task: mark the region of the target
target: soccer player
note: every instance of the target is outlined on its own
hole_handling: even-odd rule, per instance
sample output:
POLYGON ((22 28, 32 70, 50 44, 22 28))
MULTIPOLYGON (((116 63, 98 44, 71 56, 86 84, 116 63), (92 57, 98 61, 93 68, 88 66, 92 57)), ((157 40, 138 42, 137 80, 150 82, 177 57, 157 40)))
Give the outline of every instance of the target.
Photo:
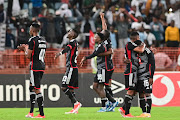
POLYGON ((118 110, 122 113, 126 113, 121 115, 123 115, 123 117, 135 117, 133 116, 129 113, 130 106, 131 108, 131 103, 133 99, 133 97, 135 94, 136 90, 137 76, 137 72, 139 64, 139 60, 138 53, 143 53, 145 49, 145 45, 143 42, 140 46, 136 46, 138 45, 134 43, 135 41, 140 39, 139 36, 140 35, 136 32, 132 32, 130 36, 131 41, 126 44, 125 51, 125 58, 129 59, 132 61, 126 65, 126 69, 124 73, 125 77, 125 85, 127 92, 125 96, 125 103, 124 103, 125 105, 118 110))
POLYGON ((38 106, 39 108, 40 114, 34 118, 45 118, 44 112, 43 109, 44 104, 43 101, 43 97, 40 91, 40 82, 42 78, 45 68, 45 64, 44 60, 46 48, 46 40, 38 34, 40 29, 40 25, 36 23, 34 23, 30 26, 30 30, 29 33, 32 37, 29 39, 28 44, 28 45, 23 44, 17 48, 20 50, 24 50, 25 54, 25 56, 31 60, 30 65, 30 89, 29 87, 30 93, 30 97, 31 107, 30 111, 26 117, 33 117, 33 113, 35 101, 35 96, 37 99, 38 106))
MULTIPOLYGON (((148 48, 145 48, 145 51, 143 53, 139 54, 139 62, 138 73, 137 75, 138 79, 136 87, 136 91, 139 92, 140 107, 141 107, 143 113, 139 116, 136 117, 151 117, 151 114, 150 114, 152 102, 151 95, 152 91, 153 77, 155 69, 155 61, 153 52, 148 48)), ((140 40, 136 40, 138 41, 133 42, 139 46, 142 42, 140 40)), ((131 60, 127 59, 125 63, 129 63, 131 60)), ((121 114, 125 114, 125 111, 124 113, 121 114)), ((123 107, 125 107, 124 105, 123 107)))
MULTIPOLYGON (((153 52, 148 48, 145 48, 145 51, 143 53, 139 54, 139 61, 140 63, 138 68, 138 72, 137 77, 138 75, 137 88, 137 92, 139 92, 140 107, 141 107, 143 113, 139 116, 136 117, 151 117, 151 114, 150 114, 152 102, 151 95, 152 91, 153 77, 155 69, 155 60, 153 52)), ((141 41, 135 41, 136 44, 139 45, 141 44, 141 41)))
POLYGON ((107 29, 107 27, 104 16, 104 13, 100 13, 101 20, 102 24, 102 29, 104 29, 100 32, 104 35, 104 39, 105 39, 103 42, 107 49, 107 52, 101 53, 97 56, 105 56, 106 60, 106 69, 109 75, 108 74, 109 83, 107 84, 105 84, 105 88, 106 96, 107 97, 109 101, 107 102, 106 107, 107 111, 114 111, 114 108, 118 105, 118 101, 117 103, 116 101, 113 97, 113 94, 111 88, 111 80, 112 80, 111 78, 114 71, 114 67, 112 59, 112 54, 108 54, 112 52, 113 54, 112 44, 110 38, 109 40, 110 34, 110 33, 107 29))
POLYGON ((78 71, 77 62, 78 48, 78 44, 76 40, 76 39, 78 36, 78 31, 74 29, 71 29, 68 33, 68 37, 70 42, 69 43, 65 48, 65 49, 55 55, 55 59, 61 55, 65 53, 67 53, 66 60, 66 68, 67 66, 66 72, 62 80, 62 86, 61 88, 64 93, 68 96, 72 103, 74 107, 73 108, 70 112, 66 112, 65 114, 71 114, 78 113, 79 108, 83 105, 79 102, 77 100, 75 96, 75 94, 74 89, 78 89, 78 71))
POLYGON ((82 67, 84 61, 88 59, 90 59, 96 56, 97 56, 97 72, 95 76, 93 84, 93 88, 97 94, 98 94, 101 99, 102 104, 102 108, 97 112, 106 112, 106 106, 105 106, 107 101, 106 94, 104 90, 104 85, 109 83, 108 74, 106 69, 106 65, 105 61, 106 57, 104 56, 98 56, 98 54, 103 53, 107 51, 106 47, 103 43, 104 39, 104 35, 101 33, 97 33, 94 38, 95 42, 98 43, 98 46, 96 47, 94 53, 90 55, 82 58, 81 63, 80 63, 82 67))

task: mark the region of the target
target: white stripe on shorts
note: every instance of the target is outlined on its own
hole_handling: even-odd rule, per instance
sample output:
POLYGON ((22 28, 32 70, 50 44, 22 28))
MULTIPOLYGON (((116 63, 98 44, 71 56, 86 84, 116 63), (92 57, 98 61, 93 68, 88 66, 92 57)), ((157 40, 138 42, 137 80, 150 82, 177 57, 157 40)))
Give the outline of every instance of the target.
POLYGON ((30 70, 30 81, 33 87, 34 85, 35 87, 34 79, 34 75, 32 70, 30 70))
POLYGON ((132 86, 133 82, 132 79, 133 81, 133 73, 130 73, 129 76, 129 86, 132 86))
POLYGON ((68 76, 66 83, 66 84, 70 84, 68 83, 70 82, 73 70, 73 68, 70 68, 69 72, 67 78, 68 76))
POLYGON ((102 69, 102 82, 105 82, 105 69, 102 69))

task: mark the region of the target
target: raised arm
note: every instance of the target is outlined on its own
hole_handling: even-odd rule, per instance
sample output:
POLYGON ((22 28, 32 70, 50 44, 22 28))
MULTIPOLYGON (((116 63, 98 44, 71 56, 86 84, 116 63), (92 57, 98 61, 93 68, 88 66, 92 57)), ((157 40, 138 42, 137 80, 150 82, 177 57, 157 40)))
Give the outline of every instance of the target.
POLYGON ((104 13, 100 13, 101 20, 102 24, 102 28, 103 30, 107 30, 107 25, 104 17, 104 13))

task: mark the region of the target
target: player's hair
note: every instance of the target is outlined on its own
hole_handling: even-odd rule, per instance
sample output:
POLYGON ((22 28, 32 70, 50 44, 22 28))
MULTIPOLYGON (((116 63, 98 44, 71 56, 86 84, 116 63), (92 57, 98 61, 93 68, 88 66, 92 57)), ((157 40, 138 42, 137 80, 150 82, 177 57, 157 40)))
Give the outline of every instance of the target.
POLYGON ((104 32, 104 40, 108 39, 110 36, 110 32, 107 30, 103 30, 104 32))
POLYGON ((40 25, 37 23, 32 23, 32 25, 31 26, 37 31, 35 32, 39 32, 40 28, 40 25))
POLYGON ((100 37, 101 41, 103 41, 105 37, 104 36, 102 33, 98 33, 96 34, 100 37))
POLYGON ((139 33, 137 32, 132 32, 130 36, 131 39, 135 39, 135 37, 139 36, 139 33))
POLYGON ((79 34, 78 30, 74 29, 72 29, 74 32, 75 33, 74 38, 77 38, 79 34))
POLYGON ((137 32, 132 32, 130 36, 132 37, 137 36, 140 34, 137 32))
POLYGON ((142 42, 143 41, 137 40, 134 42, 137 46, 140 46, 142 42))

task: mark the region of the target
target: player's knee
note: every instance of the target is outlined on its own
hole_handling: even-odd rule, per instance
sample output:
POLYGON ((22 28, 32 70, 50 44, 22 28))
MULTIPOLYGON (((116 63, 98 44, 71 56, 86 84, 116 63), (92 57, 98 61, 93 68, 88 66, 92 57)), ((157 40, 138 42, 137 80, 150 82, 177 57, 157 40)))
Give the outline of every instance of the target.
POLYGON ((42 93, 40 91, 40 89, 34 89, 36 94, 42 93))
POLYGON ((97 90, 97 86, 95 85, 93 85, 93 90, 97 91, 95 90, 97 90))
POLYGON ((61 87, 61 90, 65 92, 67 89, 66 87, 61 87))
POLYGON ((73 92, 74 92, 74 89, 73 88, 69 88, 70 91, 73 92))
POLYGON ((144 95, 147 97, 151 97, 151 94, 147 93, 144 95))
POLYGON ((109 85, 105 85, 105 90, 110 91, 108 90, 112 90, 111 89, 109 85))
POLYGON ((33 92, 34 91, 34 87, 32 86, 30 86, 29 89, 30 92, 33 92))
POLYGON ((133 96, 135 95, 135 91, 133 90, 128 90, 127 93, 128 95, 133 96))
POLYGON ((144 98, 144 93, 139 93, 139 98, 144 98))

